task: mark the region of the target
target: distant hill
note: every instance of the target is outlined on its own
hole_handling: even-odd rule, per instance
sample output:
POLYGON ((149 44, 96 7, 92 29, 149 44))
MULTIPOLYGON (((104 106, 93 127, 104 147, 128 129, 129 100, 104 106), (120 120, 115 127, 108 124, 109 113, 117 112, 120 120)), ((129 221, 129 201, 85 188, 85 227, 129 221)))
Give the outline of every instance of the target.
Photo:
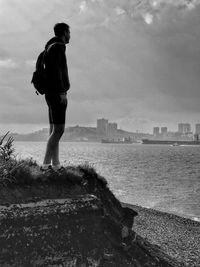
MULTIPOLYGON (((149 134, 129 132, 121 129, 117 130, 112 136, 108 136, 103 134, 99 134, 96 127, 72 126, 74 127, 67 127, 62 138, 62 141, 86 141, 99 142, 104 138, 112 138, 121 139, 127 137, 128 137, 138 140, 136 139, 146 138, 152 135, 149 134)), ((49 129, 47 128, 46 128, 41 129, 41 130, 26 134, 10 133, 7 137, 11 136, 13 137, 15 141, 46 141, 48 137, 49 133, 49 129)))

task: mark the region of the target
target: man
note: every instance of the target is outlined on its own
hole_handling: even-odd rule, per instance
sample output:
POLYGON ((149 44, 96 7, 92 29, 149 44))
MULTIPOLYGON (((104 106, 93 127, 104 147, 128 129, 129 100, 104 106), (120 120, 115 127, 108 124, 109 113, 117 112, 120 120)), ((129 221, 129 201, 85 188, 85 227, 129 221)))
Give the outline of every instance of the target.
POLYGON ((46 52, 45 57, 45 66, 48 79, 48 85, 47 92, 45 96, 49 111, 49 115, 50 133, 46 148, 46 151, 43 163, 43 169, 48 169, 52 165, 53 168, 58 169, 60 168, 59 153, 59 142, 64 132, 65 128, 65 117, 67 105, 67 91, 69 90, 70 86, 68 74, 67 61, 65 53, 66 48, 66 44, 68 44, 70 39, 70 28, 68 24, 62 23, 57 23, 54 27, 55 38, 54 37, 48 41, 45 47, 46 52))

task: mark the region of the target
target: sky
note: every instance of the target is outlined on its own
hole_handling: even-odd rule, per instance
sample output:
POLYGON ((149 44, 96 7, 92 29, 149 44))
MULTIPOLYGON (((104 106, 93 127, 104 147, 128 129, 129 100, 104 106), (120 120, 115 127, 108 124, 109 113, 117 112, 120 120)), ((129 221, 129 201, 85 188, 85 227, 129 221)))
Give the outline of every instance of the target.
POLYGON ((180 122, 191 123, 193 130, 195 123, 200 123, 200 8, 200 0, 79 0, 0 0, 0 135, 7 131, 25 133, 48 127, 47 107, 43 96, 36 95, 30 82, 38 54, 42 51, 46 43, 53 35, 53 25, 58 22, 65 22, 69 24, 71 29, 71 39, 66 49, 71 87, 67 97, 69 102, 66 119, 66 126, 96 126, 96 118, 105 118, 112 122, 118 122, 118 128, 130 131, 151 132, 154 126, 167 126, 168 130, 176 131, 180 122))

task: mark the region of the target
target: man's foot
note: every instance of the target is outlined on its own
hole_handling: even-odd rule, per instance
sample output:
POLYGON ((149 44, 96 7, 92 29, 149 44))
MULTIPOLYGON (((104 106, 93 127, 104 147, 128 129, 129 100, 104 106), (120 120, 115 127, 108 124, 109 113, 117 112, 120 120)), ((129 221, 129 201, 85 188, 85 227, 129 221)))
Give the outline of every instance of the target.
POLYGON ((51 164, 43 164, 40 168, 41 171, 45 171, 53 169, 52 168, 51 164))
POLYGON ((58 164, 56 165, 52 165, 53 170, 58 171, 63 170, 61 169, 65 169, 62 165, 58 164))

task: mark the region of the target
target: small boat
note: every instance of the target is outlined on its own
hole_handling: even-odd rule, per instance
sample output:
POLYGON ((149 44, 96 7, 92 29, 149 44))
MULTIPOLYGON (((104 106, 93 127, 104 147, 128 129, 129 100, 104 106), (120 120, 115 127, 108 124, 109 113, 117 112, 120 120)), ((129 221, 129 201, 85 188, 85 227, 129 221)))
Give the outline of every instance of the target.
POLYGON ((179 145, 176 141, 176 143, 171 144, 171 146, 180 146, 180 143, 179 145))

